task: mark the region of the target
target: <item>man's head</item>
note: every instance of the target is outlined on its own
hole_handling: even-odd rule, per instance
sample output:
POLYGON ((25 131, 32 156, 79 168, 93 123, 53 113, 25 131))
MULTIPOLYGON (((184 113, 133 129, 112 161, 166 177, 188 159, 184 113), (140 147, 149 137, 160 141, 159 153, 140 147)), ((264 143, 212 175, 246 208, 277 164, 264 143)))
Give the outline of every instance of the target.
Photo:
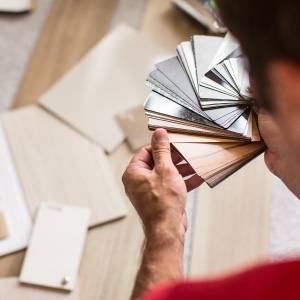
POLYGON ((246 55, 248 56, 250 64, 250 73, 254 83, 254 88, 260 104, 273 112, 280 126, 293 144, 300 152, 300 0, 216 0, 218 7, 225 23, 233 34, 239 40, 246 55))

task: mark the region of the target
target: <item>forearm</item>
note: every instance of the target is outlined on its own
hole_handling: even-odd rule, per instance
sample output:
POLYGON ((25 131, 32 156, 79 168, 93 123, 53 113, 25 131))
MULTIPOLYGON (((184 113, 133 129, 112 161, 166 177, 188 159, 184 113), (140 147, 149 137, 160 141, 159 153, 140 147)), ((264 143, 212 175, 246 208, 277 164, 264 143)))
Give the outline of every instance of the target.
POLYGON ((184 239, 185 231, 180 229, 177 233, 163 230, 159 230, 146 238, 145 247, 141 264, 136 280, 131 300, 141 296, 148 290, 152 288, 156 285, 163 282, 174 282, 183 278, 183 259, 184 239))
POLYGON ((185 210, 187 195, 188 191, 200 185, 204 181, 199 177, 197 181, 187 182, 192 178, 195 179, 193 170, 186 165, 185 168, 177 168, 176 165, 182 162, 182 157, 177 157, 172 155, 167 132, 163 129, 157 129, 153 135, 151 142, 151 147, 146 147, 140 150, 135 156, 130 163, 122 177, 126 193, 139 215, 143 224, 146 238, 145 243, 145 247, 140 268, 138 272, 132 296, 132 299, 140 297, 148 290, 161 283, 174 281, 183 279, 183 260, 184 238, 187 227, 187 221, 185 210), (191 178, 184 181, 184 178, 193 174, 191 178))

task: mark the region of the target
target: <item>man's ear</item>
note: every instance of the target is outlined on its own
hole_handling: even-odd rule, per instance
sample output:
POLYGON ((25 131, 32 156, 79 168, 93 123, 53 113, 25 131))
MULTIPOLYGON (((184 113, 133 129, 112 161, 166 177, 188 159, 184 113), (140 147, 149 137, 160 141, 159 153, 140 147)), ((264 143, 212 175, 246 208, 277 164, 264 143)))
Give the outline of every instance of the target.
POLYGON ((270 63, 267 71, 269 82, 269 92, 275 116, 279 123, 279 125, 295 146, 295 142, 299 151, 300 143, 299 145, 300 137, 300 65, 287 61, 280 60, 270 63))

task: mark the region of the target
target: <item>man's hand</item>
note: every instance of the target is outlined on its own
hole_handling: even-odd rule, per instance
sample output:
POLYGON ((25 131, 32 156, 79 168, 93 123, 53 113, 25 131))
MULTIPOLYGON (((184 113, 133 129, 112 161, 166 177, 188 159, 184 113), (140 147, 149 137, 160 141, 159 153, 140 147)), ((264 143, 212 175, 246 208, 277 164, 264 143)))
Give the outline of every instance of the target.
POLYGON ((299 184, 300 180, 300 169, 299 167, 300 163, 297 157, 293 152, 286 139, 284 135, 272 116, 265 110, 261 110, 258 119, 259 126, 260 132, 268 148, 265 153, 265 162, 270 171, 276 176, 281 179, 286 186, 293 192, 296 197, 300 199, 300 188, 299 184))
POLYGON ((163 281, 173 281, 182 278, 183 274, 183 265, 182 261, 184 240, 185 232, 187 228, 187 221, 185 213, 185 208, 187 192, 199 186, 203 181, 188 164, 179 164, 182 160, 176 152, 171 152, 167 132, 163 129, 157 129, 153 135, 151 145, 140 150, 134 157, 127 168, 122 178, 125 188, 126 193, 139 215, 143 223, 146 239, 146 244, 142 262, 137 278, 132 298, 137 297, 153 286, 163 281), (183 177, 194 175, 185 181, 183 177))
POLYGON ((157 228, 162 228, 176 234, 186 229, 185 213, 185 208, 187 192, 199 186, 203 181, 199 176, 195 175, 185 181, 182 178, 196 173, 188 164, 175 165, 182 161, 178 154, 171 152, 167 132, 163 129, 157 129, 153 135, 152 140, 152 145, 141 149, 134 157, 127 168, 122 178, 125 188, 126 193, 139 215, 144 225, 146 236, 154 234, 157 228))

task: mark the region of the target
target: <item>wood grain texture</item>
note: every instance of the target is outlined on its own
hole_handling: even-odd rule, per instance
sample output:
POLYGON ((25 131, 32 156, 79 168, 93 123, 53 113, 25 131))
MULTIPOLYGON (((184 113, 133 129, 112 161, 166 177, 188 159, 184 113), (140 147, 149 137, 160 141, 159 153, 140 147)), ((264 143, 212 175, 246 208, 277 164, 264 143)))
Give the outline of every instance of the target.
POLYGON ((145 84, 145 79, 155 63, 171 56, 164 49, 146 39, 129 26, 122 24, 108 34, 98 43, 69 71, 39 98, 39 104, 83 134, 100 145, 110 154, 126 138, 115 120, 116 115, 137 106, 142 105, 149 92, 145 84))
POLYGON ((214 189, 210 189, 208 186, 204 185, 199 188, 196 202, 195 223, 193 237, 192 253, 190 274, 193 278, 198 277, 204 278, 227 274, 239 269, 251 266, 268 258, 269 250, 270 215, 271 195, 271 177, 269 172, 263 162, 263 156, 261 156, 233 175, 214 189))
POLYGON ((207 34, 208 30, 196 21, 177 8, 173 6, 170 0, 161 1, 159 0, 148 0, 145 9, 145 13, 141 25, 141 32, 143 34, 167 49, 174 52, 177 45, 184 41, 189 41, 192 35, 207 34))
POLYGON ((128 212, 127 217, 118 221, 91 229, 88 234, 79 273, 80 286, 81 290, 81 300, 87 300, 101 299, 110 300, 128 300, 130 296, 133 286, 140 259, 140 255, 144 236, 141 224, 135 211, 125 194, 122 182, 121 177, 133 155, 126 144, 122 144, 116 151, 109 156, 109 159, 115 176, 118 180, 118 186, 122 191, 127 204, 128 212))
POLYGON ((113 14, 119 0, 56 0, 53 4, 51 11, 42 32, 25 75, 23 79, 15 100, 14 107, 35 103, 40 95, 44 92, 59 78, 77 62, 99 39, 105 35, 109 27, 113 14))
POLYGON ((7 278, 0 278, 0 299, 11 300, 41 300, 39 299, 46 300, 79 300, 79 286, 77 285, 74 291, 70 292, 54 290, 54 289, 32 286, 19 283, 19 277, 11 277, 7 278))
POLYGON ((237 162, 242 159, 248 157, 250 158, 252 154, 260 152, 266 147, 263 141, 257 142, 244 144, 238 143, 174 143, 173 145, 185 159, 193 168, 199 176, 203 176, 212 171, 222 167, 231 163, 237 162))
POLYGON ((20 251, 15 253, 14 253, 0 258, 0 278, 4 277, 19 276, 24 258, 25 254, 25 251, 20 251))
POLYGON ((126 210, 122 197, 116 188, 114 178, 109 168, 109 164, 103 150, 37 106, 33 105, 4 114, 2 120, 18 173, 23 191, 32 216, 34 216, 40 203, 44 201, 78 205, 90 207, 92 212, 89 224, 93 226, 125 216, 126 210))

